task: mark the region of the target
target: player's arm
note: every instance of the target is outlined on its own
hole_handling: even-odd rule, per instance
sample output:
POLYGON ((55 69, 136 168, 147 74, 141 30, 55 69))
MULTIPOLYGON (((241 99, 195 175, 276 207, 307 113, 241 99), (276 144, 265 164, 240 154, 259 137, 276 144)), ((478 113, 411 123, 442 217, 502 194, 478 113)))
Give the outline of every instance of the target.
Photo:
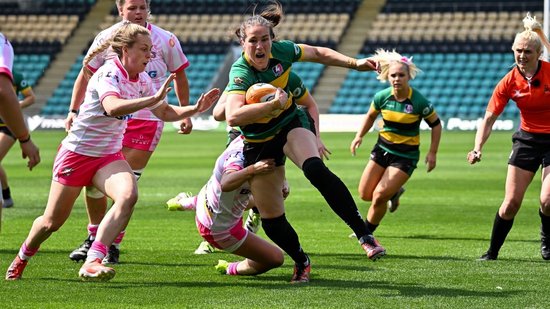
POLYGON ((374 107, 372 103, 365 117, 364 118, 360 128, 357 132, 353 141, 350 146, 350 151, 354 157, 356 154, 356 150, 362 143, 363 138, 366 134, 372 127, 379 113, 374 107))
POLYGON ((263 103, 253 104, 245 104, 245 94, 235 93, 228 93, 225 109, 226 111, 226 121, 229 126, 241 126, 253 123, 258 120, 265 117, 274 111, 283 108, 288 98, 288 94, 282 89, 278 88, 274 99, 263 103))
POLYGON ((21 108, 25 108, 35 103, 35 99, 36 99, 35 95, 32 89, 32 87, 27 87, 21 91, 21 93, 23 96, 23 100, 19 101, 21 108))
POLYGON ((275 167, 275 161, 272 159, 265 159, 259 161, 240 170, 226 170, 221 178, 221 188, 223 192, 229 192, 238 189, 244 182, 250 180, 254 175, 261 174, 265 174, 273 171, 275 167))
POLYGON ((427 171, 429 172, 433 170, 436 166, 436 159, 439 146, 441 138, 442 130, 442 126, 438 115, 434 112, 431 116, 426 119, 426 123, 427 122, 431 128, 431 140, 430 147, 426 156, 425 162, 427 165, 427 171))
POLYGON ((81 105, 84 100, 86 90, 89 80, 91 76, 91 72, 86 68, 82 68, 79 73, 74 83, 71 98, 68 114, 64 122, 66 131, 69 131, 73 121, 76 116, 81 105))
POLYGON ((476 133, 474 146, 473 150, 469 152, 467 158, 470 164, 473 164, 480 161, 481 159, 482 150, 483 146, 489 137, 492 132, 492 128, 494 124, 498 117, 499 116, 492 113, 493 112, 486 111, 485 115, 476 133))
POLYGON ((329 66, 335 66, 354 69, 360 71, 372 71, 377 70, 377 66, 375 62, 369 58, 355 59, 340 53, 330 48, 318 46, 313 46, 305 44, 299 44, 302 49, 303 53, 302 57, 300 61, 314 62, 323 64, 329 66))
MULTIPOLYGON (((175 93, 178 100, 179 106, 189 106, 189 83, 186 73, 183 69, 175 73, 174 86, 175 93)), ((186 118, 181 121, 180 125, 180 129, 177 133, 183 134, 187 134, 191 133, 193 126, 192 122, 190 118, 186 118)))

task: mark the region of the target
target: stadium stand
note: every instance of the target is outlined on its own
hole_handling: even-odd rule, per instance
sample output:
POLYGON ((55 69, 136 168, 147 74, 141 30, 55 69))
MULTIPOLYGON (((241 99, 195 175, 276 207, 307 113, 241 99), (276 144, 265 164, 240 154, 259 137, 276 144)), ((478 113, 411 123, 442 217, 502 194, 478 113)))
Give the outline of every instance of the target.
MULTIPOLYGON (((521 20, 527 11, 532 11, 541 21, 542 13, 542 3, 530 1, 454 1, 388 0, 373 24, 369 37, 365 42, 358 57, 372 55, 377 48, 393 49, 408 56, 413 56, 415 63, 424 71, 411 83, 433 102, 438 112, 443 119, 454 117, 465 119, 476 119, 483 116, 488 101, 497 82, 513 67, 514 61, 511 49, 513 37, 522 27, 521 20)), ((388 86, 370 78, 362 78, 359 72, 350 71, 328 112, 345 114, 366 113, 373 95, 378 91, 388 86)), ((504 118, 518 118, 518 111, 511 103, 504 112, 504 118)))

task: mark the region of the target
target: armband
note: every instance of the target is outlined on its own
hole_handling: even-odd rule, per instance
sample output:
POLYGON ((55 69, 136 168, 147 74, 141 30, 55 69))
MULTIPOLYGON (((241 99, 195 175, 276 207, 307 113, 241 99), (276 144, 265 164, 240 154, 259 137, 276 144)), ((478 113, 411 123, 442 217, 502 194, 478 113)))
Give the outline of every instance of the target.
POLYGON ((431 129, 432 128, 440 124, 441 122, 439 118, 438 117, 435 121, 430 123, 429 121, 428 124, 431 129))

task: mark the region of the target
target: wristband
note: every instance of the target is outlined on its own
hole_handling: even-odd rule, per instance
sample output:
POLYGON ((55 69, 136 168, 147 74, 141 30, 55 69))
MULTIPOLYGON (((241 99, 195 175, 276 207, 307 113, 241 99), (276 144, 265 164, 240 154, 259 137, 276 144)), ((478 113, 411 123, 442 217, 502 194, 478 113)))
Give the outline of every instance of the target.
POLYGON ((348 58, 347 63, 347 67, 349 68, 356 69, 357 67, 357 59, 353 58, 348 58))
POLYGON ((68 112, 71 113, 77 114, 80 112, 76 109, 72 109, 68 112))
POLYGON ((22 144, 29 142, 31 140, 31 136, 29 133, 26 139, 18 139, 19 143, 22 144))

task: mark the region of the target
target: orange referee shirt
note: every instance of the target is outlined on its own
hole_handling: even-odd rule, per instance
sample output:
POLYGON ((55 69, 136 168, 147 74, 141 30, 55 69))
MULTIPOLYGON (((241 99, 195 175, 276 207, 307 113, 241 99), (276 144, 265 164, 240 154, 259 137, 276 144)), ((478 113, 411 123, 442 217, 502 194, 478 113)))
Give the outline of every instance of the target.
POLYGON ((539 61, 539 68, 530 81, 522 75, 517 67, 514 68, 502 78, 495 88, 486 110, 497 115, 501 114, 509 100, 514 101, 520 111, 521 129, 528 132, 535 133, 545 133, 550 134, 550 63, 543 61, 539 61))

